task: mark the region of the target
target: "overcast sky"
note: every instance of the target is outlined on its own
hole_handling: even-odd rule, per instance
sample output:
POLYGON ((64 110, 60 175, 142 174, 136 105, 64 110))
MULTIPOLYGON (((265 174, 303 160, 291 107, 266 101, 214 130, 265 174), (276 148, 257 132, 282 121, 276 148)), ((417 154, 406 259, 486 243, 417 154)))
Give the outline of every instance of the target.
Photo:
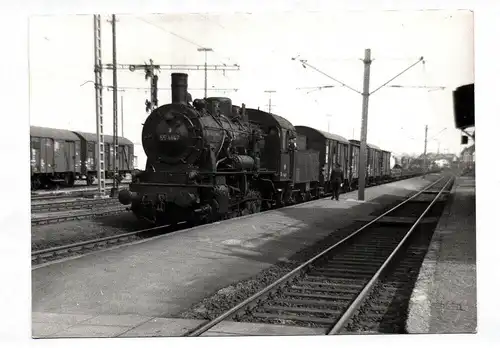
MULTIPOLYGON (((473 82, 473 14, 469 11, 429 11, 407 12, 386 12, 287 13, 279 14, 215 14, 117 16, 117 48, 118 64, 140 64, 152 58, 157 64, 204 64, 204 56, 196 48, 209 47, 215 51, 208 54, 208 64, 239 64, 241 71, 208 72, 208 88, 235 89, 239 91, 215 91, 208 94, 228 96, 237 104, 245 103, 249 107, 267 109, 268 97, 264 90, 277 90, 272 96, 272 111, 286 118, 296 125, 306 125, 327 131, 330 118, 330 132, 349 138, 359 138, 361 119, 361 96, 310 68, 305 68, 290 58, 298 56, 320 70, 358 90, 362 89, 363 65, 361 61, 365 48, 372 48, 371 84, 373 90, 415 62, 423 55, 426 63, 417 65, 390 84, 408 86, 442 86, 446 89, 430 91, 424 88, 383 88, 370 97, 368 131, 368 141, 392 152, 422 153, 424 146, 424 126, 429 125, 428 152, 461 151, 460 134, 453 125, 452 90, 461 85, 473 82), (313 91, 300 88, 333 85, 339 87, 313 91)), ((31 125, 96 132, 95 119, 95 99, 93 83, 82 84, 93 79, 93 16, 33 16, 30 21, 31 125)), ((142 124, 147 116, 144 103, 149 94, 143 72, 123 70, 118 73, 118 87, 135 87, 144 89, 129 89, 118 93, 124 97, 124 135, 140 145, 142 124)), ((111 63, 111 27, 108 16, 102 16, 103 63, 111 63)), ((203 97, 204 71, 189 72, 189 84, 193 98, 203 97)), ((104 89, 105 133, 112 134, 112 92, 104 89)), ((159 87, 170 88, 170 71, 164 69, 159 76, 159 87)), ((170 90, 159 90, 159 104, 170 103, 170 90)), ((103 85, 112 85, 112 72, 105 71, 103 85)))

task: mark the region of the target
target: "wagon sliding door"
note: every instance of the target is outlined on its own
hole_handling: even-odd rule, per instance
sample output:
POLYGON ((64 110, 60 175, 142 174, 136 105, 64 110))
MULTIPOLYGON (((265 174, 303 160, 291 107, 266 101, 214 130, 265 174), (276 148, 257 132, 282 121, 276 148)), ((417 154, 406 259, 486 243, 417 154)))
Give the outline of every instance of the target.
POLYGON ((338 162, 340 165, 344 175, 344 178, 348 178, 348 157, 347 153, 348 149, 346 144, 343 144, 339 142, 337 144, 338 151, 337 149, 338 157, 338 162))
POLYGON ((41 152, 42 156, 41 161, 41 172, 43 173, 50 174, 54 173, 54 168, 55 164, 54 159, 55 155, 54 146, 55 148, 53 139, 45 138, 41 138, 41 152))
POLYGON ((75 144, 74 142, 66 141, 64 148, 65 157, 66 161, 66 171, 69 172, 75 172, 76 168, 75 164, 75 144))
POLYGON ((68 164, 66 156, 67 154, 66 146, 66 142, 64 141, 60 141, 54 140, 54 171, 58 173, 62 173, 68 171, 68 164))
POLYGON ((97 148, 98 145, 94 142, 87 142, 87 163, 88 163, 87 167, 88 171, 92 171, 93 172, 97 171, 98 154, 99 152, 97 148))
POLYGON ((32 174, 41 172, 41 161, 42 157, 41 148, 41 139, 37 137, 33 137, 32 139, 31 137, 31 162, 32 174))
POLYGON ((359 160, 360 148, 356 146, 352 146, 352 175, 353 179, 355 179, 359 178, 359 160))
POLYGON ((114 149, 109 143, 105 143, 104 147, 105 149, 105 167, 107 172, 109 173, 113 171, 112 152, 114 149))
POLYGON ((132 169, 130 164, 129 161, 130 154, 129 153, 129 147, 126 145, 121 145, 120 148, 121 149, 119 158, 120 160, 120 167, 119 167, 121 171, 128 171, 132 169))

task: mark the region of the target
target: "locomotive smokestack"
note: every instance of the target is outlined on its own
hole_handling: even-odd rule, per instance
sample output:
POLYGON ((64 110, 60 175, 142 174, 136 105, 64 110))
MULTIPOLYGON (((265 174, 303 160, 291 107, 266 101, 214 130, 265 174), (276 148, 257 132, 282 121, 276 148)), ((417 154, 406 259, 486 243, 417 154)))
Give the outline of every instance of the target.
POLYGON ((178 103, 187 104, 188 100, 188 94, 187 90, 188 84, 188 75, 184 73, 172 73, 171 76, 172 101, 172 103, 178 103))

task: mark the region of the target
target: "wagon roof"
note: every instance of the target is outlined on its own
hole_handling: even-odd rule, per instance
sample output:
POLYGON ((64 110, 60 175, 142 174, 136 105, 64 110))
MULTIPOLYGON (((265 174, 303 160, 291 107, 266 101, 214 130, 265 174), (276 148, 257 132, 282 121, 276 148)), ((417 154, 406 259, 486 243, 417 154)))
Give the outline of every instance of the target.
POLYGON ((59 129, 43 127, 35 126, 30 126, 30 136, 34 137, 49 138, 57 140, 64 140, 79 141, 80 139, 72 132, 68 130, 59 129))
MULTIPOLYGON (((76 131, 74 131, 74 134, 81 136, 84 140, 93 142, 97 142, 98 141, 97 134, 84 132, 76 131)), ((133 147, 133 143, 129 140, 123 137, 118 137, 118 144, 121 145, 132 145, 133 147)), ((109 135, 104 135, 104 143, 108 143, 111 144, 113 143, 113 136, 109 135)))
MULTIPOLYGON (((367 143, 367 148, 382 151, 378 146, 371 144, 367 143)), ((357 144, 356 145, 360 146, 360 142, 359 140, 351 139, 348 141, 351 143, 357 144)))
POLYGON ((307 126, 296 126, 296 129, 299 130, 299 128, 303 128, 311 130, 317 133, 327 139, 333 140, 347 144, 349 141, 345 138, 341 136, 327 132, 320 130, 307 126))
POLYGON ((283 117, 270 113, 260 110, 248 108, 249 109, 245 109, 250 113, 257 114, 263 118, 270 119, 268 120, 273 120, 276 125, 284 129, 291 130, 295 130, 295 127, 288 120, 283 117))
POLYGON ((367 143, 368 146, 373 149, 380 150, 381 152, 381 148, 375 145, 367 143))

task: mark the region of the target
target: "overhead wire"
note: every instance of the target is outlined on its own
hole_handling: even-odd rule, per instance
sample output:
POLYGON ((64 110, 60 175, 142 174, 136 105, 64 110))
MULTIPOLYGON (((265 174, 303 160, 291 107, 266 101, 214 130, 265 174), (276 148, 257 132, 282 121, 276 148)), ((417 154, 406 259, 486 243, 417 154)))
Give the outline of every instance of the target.
POLYGON ((136 16, 135 18, 139 20, 157 28, 178 38, 189 43, 198 47, 198 48, 202 48, 204 47, 195 42, 191 40, 181 36, 176 33, 147 20, 136 16))
MULTIPOLYGON (((143 18, 136 16, 135 17, 136 19, 152 26, 162 31, 172 35, 199 48, 203 48, 205 47, 199 44, 200 43, 195 42, 192 40, 182 36, 157 24, 143 18)), ((212 49, 212 52, 220 58, 225 58, 222 60, 227 60, 231 61, 231 57, 223 57, 214 49, 212 49)), ((230 81, 230 79, 224 72, 222 76, 227 80, 230 81)), ((230 65, 230 63, 226 62, 220 62, 224 65, 230 65)), ((206 16, 203 17, 209 20, 206 16)))
MULTIPOLYGON (((192 40, 182 36, 157 24, 150 21, 137 16, 135 16, 135 18, 145 23, 155 27, 182 40, 191 44, 197 47, 198 48, 203 48, 206 47, 199 44, 200 43, 195 42, 192 40)), ((220 56, 218 57, 230 60, 232 59, 229 57, 221 57, 215 49, 213 49, 213 53, 220 56)))

